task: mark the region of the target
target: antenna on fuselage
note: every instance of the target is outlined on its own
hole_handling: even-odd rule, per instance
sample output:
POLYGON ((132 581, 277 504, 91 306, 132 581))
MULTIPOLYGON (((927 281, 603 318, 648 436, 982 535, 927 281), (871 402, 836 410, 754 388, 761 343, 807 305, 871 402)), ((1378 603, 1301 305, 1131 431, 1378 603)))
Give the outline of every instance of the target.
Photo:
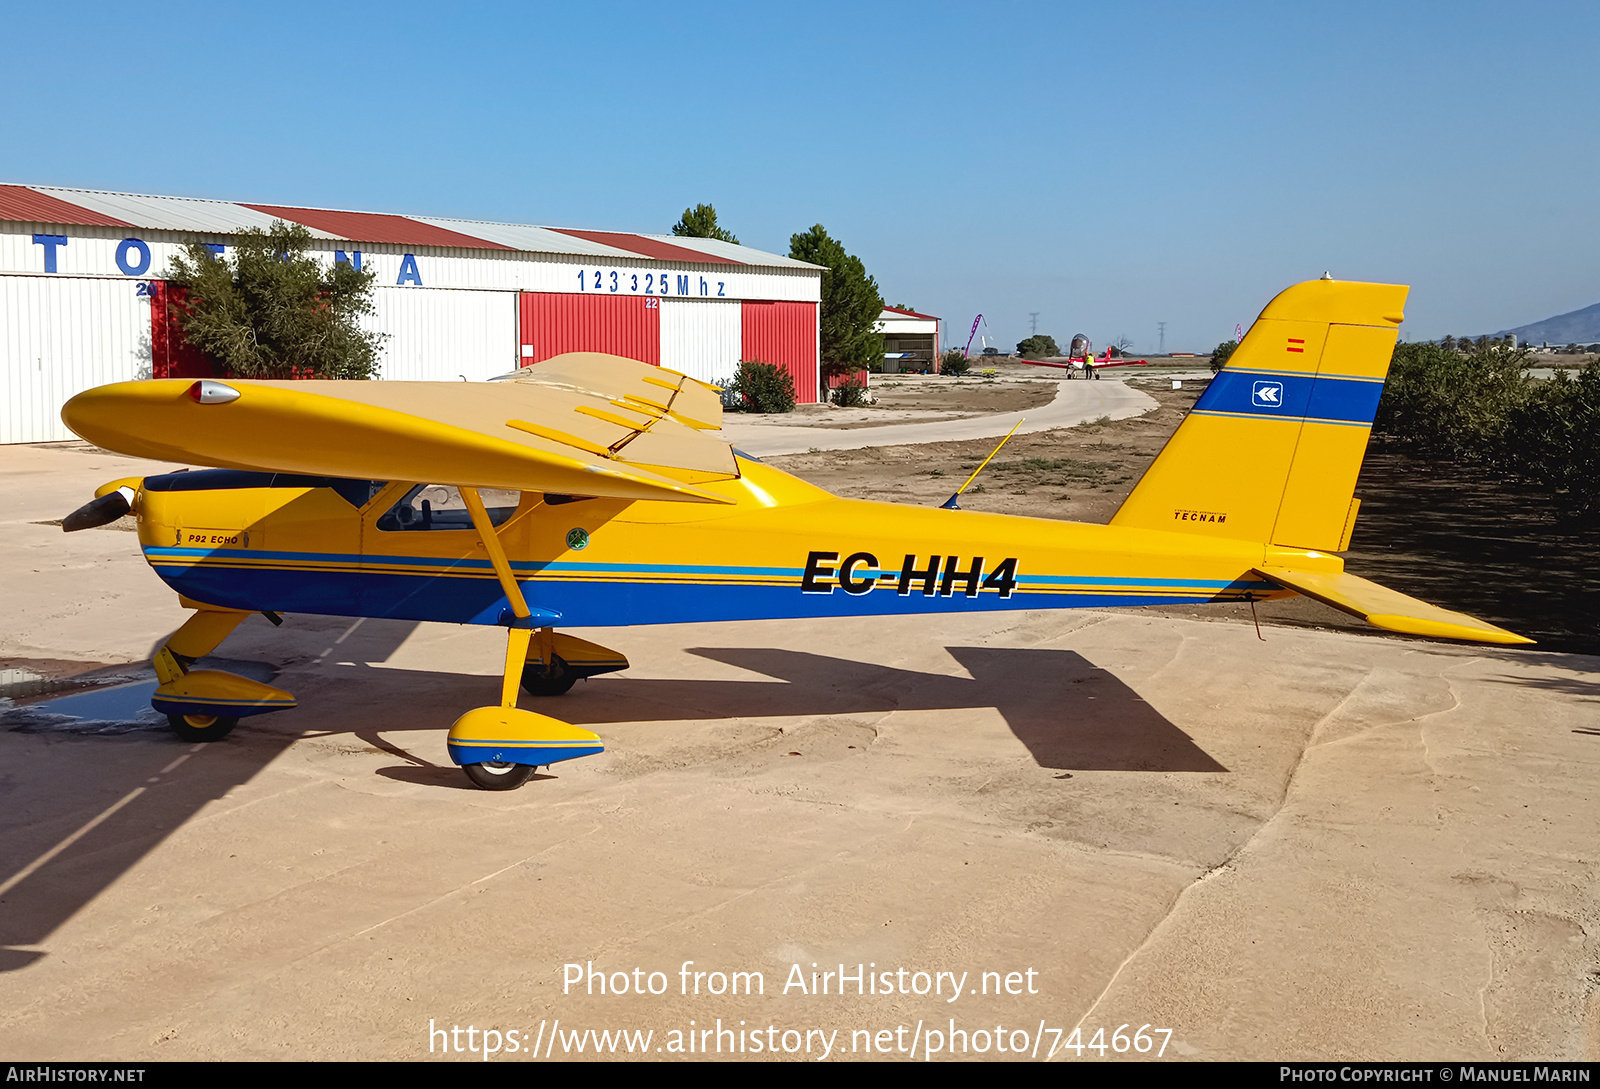
POLYGON ((948 500, 941 505, 941 509, 948 509, 959 510, 958 498, 973 482, 982 470, 1006 443, 1025 420, 1025 418, 1019 418, 1018 422, 1006 435, 992 452, 973 472, 948 500))

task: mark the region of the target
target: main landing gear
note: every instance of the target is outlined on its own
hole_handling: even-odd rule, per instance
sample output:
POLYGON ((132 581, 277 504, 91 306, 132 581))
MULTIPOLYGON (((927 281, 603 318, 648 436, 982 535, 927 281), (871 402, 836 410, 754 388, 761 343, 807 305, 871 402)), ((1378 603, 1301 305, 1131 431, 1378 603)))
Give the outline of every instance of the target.
POLYGON ((504 620, 508 628, 500 706, 479 707, 461 716, 451 728, 448 739, 449 754, 476 786, 497 791, 521 786, 537 767, 604 751, 600 737, 590 731, 516 706, 519 684, 534 695, 551 696, 566 693, 577 678, 627 667, 625 657, 538 625, 540 619, 556 617, 545 611, 536 619, 523 594, 476 488, 460 487, 460 493, 510 608, 504 620))
POLYGON ((615 651, 547 628, 533 630, 512 628, 508 635, 508 657, 500 707, 483 707, 467 713, 453 725, 449 738, 450 754, 476 786, 487 790, 512 790, 528 780, 537 766, 603 751, 599 736, 551 717, 517 708, 515 677, 523 691, 534 697, 553 697, 567 693, 579 679, 628 668, 627 658, 615 651))

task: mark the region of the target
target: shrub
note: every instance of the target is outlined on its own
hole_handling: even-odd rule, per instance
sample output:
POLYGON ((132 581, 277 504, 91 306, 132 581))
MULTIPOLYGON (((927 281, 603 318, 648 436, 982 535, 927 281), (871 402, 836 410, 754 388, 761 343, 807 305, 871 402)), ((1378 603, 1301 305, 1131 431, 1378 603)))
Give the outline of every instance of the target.
POLYGON ((1238 346, 1238 341, 1229 340, 1219 344, 1210 356, 1210 368, 1213 373, 1219 373, 1238 346))
POLYGON ((942 374, 953 376, 963 376, 969 372, 971 364, 967 356, 962 351, 952 350, 945 353, 941 359, 940 370, 942 374))
POLYGON ((793 379, 789 372, 778 366, 758 361, 742 361, 733 380, 726 389, 740 405, 739 410, 761 413, 784 413, 792 411, 797 403, 793 379))
POLYGON ((866 387, 855 379, 851 378, 831 391, 831 399, 833 404, 839 407, 863 407, 868 403, 866 387))

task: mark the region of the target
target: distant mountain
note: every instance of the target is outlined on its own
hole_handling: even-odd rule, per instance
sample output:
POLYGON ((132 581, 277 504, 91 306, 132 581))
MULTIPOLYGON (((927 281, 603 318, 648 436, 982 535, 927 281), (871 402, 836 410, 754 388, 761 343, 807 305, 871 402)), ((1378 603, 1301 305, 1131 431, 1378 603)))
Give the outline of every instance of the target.
POLYGON ((1497 337, 1511 333, 1516 335, 1519 343, 1562 345, 1573 343, 1589 344, 1600 342, 1600 302, 1582 309, 1509 330, 1502 330, 1490 336, 1497 337))

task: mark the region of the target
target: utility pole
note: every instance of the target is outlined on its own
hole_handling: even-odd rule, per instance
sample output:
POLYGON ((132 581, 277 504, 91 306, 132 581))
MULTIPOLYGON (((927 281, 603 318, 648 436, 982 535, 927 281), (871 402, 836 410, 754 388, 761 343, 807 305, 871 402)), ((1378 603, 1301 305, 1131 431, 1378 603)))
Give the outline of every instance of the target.
POLYGON ((1030 335, 1037 335, 1037 319, 1039 315, 1039 312, 1030 312, 1030 335))
POLYGON ((1164 338, 1166 321, 1158 321, 1159 339, 1159 343, 1158 354, 1165 355, 1164 338))

